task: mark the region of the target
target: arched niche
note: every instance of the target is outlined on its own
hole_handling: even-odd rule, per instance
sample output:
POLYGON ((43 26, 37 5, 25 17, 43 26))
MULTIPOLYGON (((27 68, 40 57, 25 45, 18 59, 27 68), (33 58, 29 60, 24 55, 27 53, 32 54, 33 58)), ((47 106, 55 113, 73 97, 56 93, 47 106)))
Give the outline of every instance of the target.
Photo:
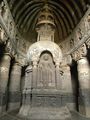
POLYGON ((56 88, 55 71, 55 63, 54 63, 52 54, 48 51, 43 51, 40 56, 37 67, 37 88, 56 88))

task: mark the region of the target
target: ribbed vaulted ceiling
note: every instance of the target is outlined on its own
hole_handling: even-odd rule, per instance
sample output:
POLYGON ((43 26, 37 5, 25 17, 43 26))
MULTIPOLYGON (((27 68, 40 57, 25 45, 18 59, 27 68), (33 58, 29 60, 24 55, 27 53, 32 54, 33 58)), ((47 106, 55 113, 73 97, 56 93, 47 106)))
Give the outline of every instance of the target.
POLYGON ((87 6, 90 2, 90 0, 8 0, 9 5, 14 19, 16 24, 19 29, 19 31, 23 34, 26 39, 31 39, 30 35, 31 37, 35 36, 35 32, 34 30, 37 20, 38 16, 40 12, 43 8, 46 3, 47 3, 53 13, 55 20, 55 22, 57 30, 56 35, 56 39, 58 39, 58 43, 61 39, 62 40, 69 35, 78 23, 84 14, 87 9, 87 6))

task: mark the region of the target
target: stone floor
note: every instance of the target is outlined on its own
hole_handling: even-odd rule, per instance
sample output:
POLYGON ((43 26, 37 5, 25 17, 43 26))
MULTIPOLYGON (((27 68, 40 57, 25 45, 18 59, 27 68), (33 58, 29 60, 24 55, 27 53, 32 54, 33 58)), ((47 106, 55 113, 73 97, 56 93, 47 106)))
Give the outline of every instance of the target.
POLYGON ((44 109, 44 111, 41 107, 40 109, 37 108, 33 109, 32 107, 32 111, 33 112, 29 111, 30 115, 29 114, 28 118, 20 118, 19 114, 18 116, 17 113, 13 111, 13 112, 8 113, 4 113, 0 116, 0 120, 90 120, 90 118, 87 118, 79 114, 78 112, 74 111, 68 111, 68 109, 66 108, 61 108, 61 110, 54 110, 56 109, 50 110, 50 108, 48 109, 44 109))

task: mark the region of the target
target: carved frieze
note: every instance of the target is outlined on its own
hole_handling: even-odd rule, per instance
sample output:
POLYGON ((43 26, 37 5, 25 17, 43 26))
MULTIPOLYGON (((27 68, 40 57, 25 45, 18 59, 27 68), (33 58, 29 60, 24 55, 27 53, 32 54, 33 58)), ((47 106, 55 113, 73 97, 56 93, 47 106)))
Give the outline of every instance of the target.
POLYGON ((82 38, 82 33, 81 28, 78 28, 76 32, 76 37, 77 41, 81 40, 82 38))
POLYGON ((86 43, 89 49, 89 40, 86 39, 89 37, 90 33, 90 9, 88 9, 86 13, 83 17, 80 22, 69 37, 67 37, 62 43, 61 42, 59 46, 62 46, 63 49, 62 50, 63 54, 66 55, 69 53, 72 53, 72 50, 74 52, 75 51, 72 56, 80 56, 79 53, 80 49, 78 52, 78 48, 84 44, 86 41, 86 43))

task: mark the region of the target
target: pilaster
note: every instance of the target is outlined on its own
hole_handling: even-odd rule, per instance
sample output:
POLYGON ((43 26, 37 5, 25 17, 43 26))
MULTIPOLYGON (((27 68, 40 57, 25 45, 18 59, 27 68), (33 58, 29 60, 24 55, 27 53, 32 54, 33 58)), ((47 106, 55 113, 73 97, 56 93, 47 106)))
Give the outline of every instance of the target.
POLYGON ((86 117, 90 117, 90 94, 89 96, 90 92, 90 70, 88 61, 86 55, 87 55, 87 51, 86 46, 84 43, 80 48, 73 53, 73 55, 72 55, 74 60, 77 61, 78 69, 77 67, 78 71, 78 78, 79 86, 78 90, 79 90, 78 102, 79 112, 82 114, 88 116, 86 117))

